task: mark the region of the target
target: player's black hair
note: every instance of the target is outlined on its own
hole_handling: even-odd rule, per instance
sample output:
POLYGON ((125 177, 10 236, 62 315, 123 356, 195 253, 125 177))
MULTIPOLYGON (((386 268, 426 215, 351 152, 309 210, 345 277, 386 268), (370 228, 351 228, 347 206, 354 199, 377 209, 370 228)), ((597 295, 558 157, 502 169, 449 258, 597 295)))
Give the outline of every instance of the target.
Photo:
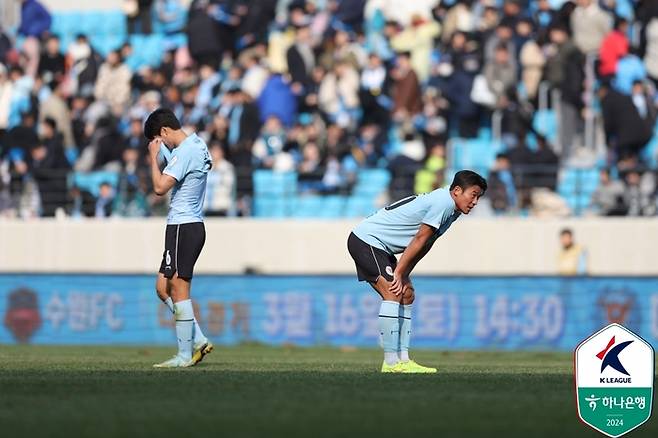
POLYGON ((573 236, 573 232, 572 229, 568 228, 563 228, 560 232, 560 236, 565 235, 573 236))
POLYGON ((149 115, 144 125, 144 136, 150 141, 157 136, 159 136, 162 128, 167 127, 176 130, 182 129, 179 121, 171 110, 164 108, 159 108, 149 115))
POLYGON ((482 193, 486 192, 487 188, 487 183, 485 179, 481 176, 475 172, 470 170, 463 170, 456 173, 450 188, 451 192, 455 187, 460 187, 464 190, 467 190, 469 187, 476 186, 480 187, 482 189, 482 193))

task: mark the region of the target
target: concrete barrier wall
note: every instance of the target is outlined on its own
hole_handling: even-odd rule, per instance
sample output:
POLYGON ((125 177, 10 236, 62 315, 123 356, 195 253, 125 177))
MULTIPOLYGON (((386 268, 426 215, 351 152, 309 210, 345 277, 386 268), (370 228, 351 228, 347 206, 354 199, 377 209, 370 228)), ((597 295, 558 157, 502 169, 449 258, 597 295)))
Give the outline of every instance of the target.
MULTIPOLYGON (((435 245, 432 251, 416 268, 416 273, 431 274, 551 275, 556 273, 559 230, 566 226, 574 228, 576 239, 587 248, 589 256, 589 273, 595 275, 658 275, 656 256, 658 249, 658 221, 649 219, 584 219, 567 221, 526 219, 486 219, 466 218, 457 222, 435 245)), ((108 273, 152 273, 158 268, 163 249, 165 222, 160 218, 145 220, 49 220, 27 221, 0 220, 0 272, 85 272, 108 273)), ((241 273, 250 268, 266 274, 296 273, 303 274, 340 274, 353 272, 353 265, 346 250, 346 239, 356 221, 296 221, 217 219, 207 221, 207 242, 197 266, 197 273, 241 273)))

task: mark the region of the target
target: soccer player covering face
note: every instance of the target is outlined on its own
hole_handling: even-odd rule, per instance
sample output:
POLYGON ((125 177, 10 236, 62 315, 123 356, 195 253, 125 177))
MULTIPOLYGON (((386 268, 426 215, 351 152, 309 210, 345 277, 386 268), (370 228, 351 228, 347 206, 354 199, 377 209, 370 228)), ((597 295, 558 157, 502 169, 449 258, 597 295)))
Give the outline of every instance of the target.
POLYGON ((171 110, 159 109, 149 115, 145 123, 144 132, 149 142, 148 148, 151 160, 151 173, 154 192, 159 195, 164 195, 172 190, 170 205, 165 236, 165 249, 156 282, 156 290, 159 297, 175 315, 175 324, 178 341, 178 352, 173 358, 153 366, 160 368, 188 367, 196 364, 214 348, 202 332, 196 320, 190 298, 190 290, 194 266, 205 243, 205 232, 202 211, 208 173, 212 165, 207 146, 196 134, 188 134, 182 130, 179 122, 171 110), (159 160, 165 164, 164 171, 160 170, 159 160))
POLYGON ((379 325, 384 351, 384 361, 380 371, 406 373, 435 373, 437 369, 421 366, 409 358, 411 331, 412 304, 416 295, 409 275, 416 265, 428 252, 438 238, 463 214, 468 214, 477 204, 487 187, 486 180, 475 172, 464 170, 457 173, 449 189, 441 188, 426 194, 411 196, 396 202, 378 211, 363 221, 353 230, 348 239, 348 250, 355 262, 358 281, 368 281, 383 299, 379 314, 379 325), (402 254, 398 262, 395 255, 402 254))

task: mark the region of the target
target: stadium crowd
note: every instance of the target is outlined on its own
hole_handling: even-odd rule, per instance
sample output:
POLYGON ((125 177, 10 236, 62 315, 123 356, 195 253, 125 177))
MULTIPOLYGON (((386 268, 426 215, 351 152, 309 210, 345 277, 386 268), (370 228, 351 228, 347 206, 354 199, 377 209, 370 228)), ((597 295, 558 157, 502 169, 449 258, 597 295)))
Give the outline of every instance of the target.
POLYGON ((387 168, 391 171, 390 197, 394 199, 442 186, 450 157, 449 138, 477 138, 497 130, 504 147, 489 171, 489 201, 494 212, 515 214, 538 203, 535 188, 555 198, 558 170, 577 162, 586 142, 586 120, 594 113, 602 122, 606 150, 594 158, 601 171, 590 211, 603 215, 655 215, 657 187, 653 162, 646 152, 656 125, 656 86, 658 82, 658 2, 647 0, 334 0, 194 0, 187 6, 176 0, 144 0, 125 2, 129 34, 150 34, 156 21, 164 34, 185 33, 187 45, 163 47, 159 66, 133 65, 134 49, 127 41, 103 57, 85 34, 78 34, 66 48, 51 30, 51 14, 36 0, 22 0, 20 24, 16 31, 0 30, 0 216, 144 216, 164 214, 167 201, 151 192, 142 122, 151 111, 161 106, 172 108, 188 130, 195 131, 207 141, 215 164, 209 178, 206 206, 208 215, 250 215, 253 170, 297 171, 300 193, 331 194, 348 193, 360 168, 387 168), (544 99, 546 107, 557 109, 559 136, 536 129, 535 116, 544 99), (98 170, 119 176, 116 181, 99 179, 97 191, 84 190, 70 175, 98 170), (500 126, 492 126, 492 114, 500 115, 500 126))

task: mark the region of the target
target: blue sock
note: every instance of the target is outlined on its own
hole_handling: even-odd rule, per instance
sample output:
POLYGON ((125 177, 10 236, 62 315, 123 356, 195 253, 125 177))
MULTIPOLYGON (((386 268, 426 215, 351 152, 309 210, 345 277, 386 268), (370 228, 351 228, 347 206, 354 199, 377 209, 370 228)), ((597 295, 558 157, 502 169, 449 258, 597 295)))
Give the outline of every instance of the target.
POLYGON ((193 333, 194 321, 194 314, 192 304, 190 299, 180 301, 174 304, 175 311, 176 327, 176 331, 178 342, 178 355, 185 360, 191 360, 192 352, 193 333))
POLYGON ((407 305, 400 305, 399 310, 399 317, 400 337, 398 353, 400 359, 403 363, 409 361, 409 356, 408 352, 410 343, 411 333, 411 316, 412 304, 407 305))
POLYGON ((379 326, 382 337, 385 356, 385 360, 388 365, 393 365, 399 361, 397 353, 399 342, 400 329, 399 318, 399 303, 392 301, 383 301, 380 308, 379 317, 379 326))

